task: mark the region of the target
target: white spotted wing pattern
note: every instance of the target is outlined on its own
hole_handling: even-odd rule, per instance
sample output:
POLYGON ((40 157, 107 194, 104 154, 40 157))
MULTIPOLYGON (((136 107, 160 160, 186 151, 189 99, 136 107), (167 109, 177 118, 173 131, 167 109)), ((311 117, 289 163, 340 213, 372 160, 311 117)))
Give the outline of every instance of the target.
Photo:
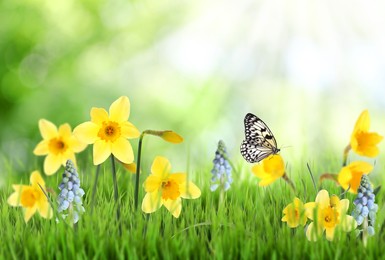
POLYGON ((253 114, 249 113, 245 116, 244 122, 245 128, 245 139, 242 143, 240 149, 242 155, 248 163, 252 163, 259 162, 270 155, 276 154, 281 150, 277 148, 277 144, 274 136, 271 131, 265 123, 259 118, 253 114))

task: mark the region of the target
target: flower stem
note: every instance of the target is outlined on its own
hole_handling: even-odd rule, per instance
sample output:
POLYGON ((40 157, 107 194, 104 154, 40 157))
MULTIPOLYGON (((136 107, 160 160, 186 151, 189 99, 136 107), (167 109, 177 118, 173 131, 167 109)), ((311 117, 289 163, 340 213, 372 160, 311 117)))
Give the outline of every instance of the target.
POLYGON ((97 184, 100 170, 100 163, 98 166, 97 164, 95 179, 92 192, 91 203, 91 215, 92 215, 94 207, 95 201, 95 197, 97 188, 97 184))
POLYGON ((289 178, 285 172, 284 175, 281 177, 287 182, 294 192, 295 193, 296 193, 296 189, 294 184, 289 178))
POLYGON ((112 174, 113 179, 114 191, 114 198, 117 209, 116 214, 117 221, 119 224, 119 233, 121 236, 122 232, 122 229, 120 221, 120 206, 118 194, 118 189, 116 173, 115 162, 115 158, 112 154, 111 156, 112 174))
POLYGON ((348 154, 351 149, 351 145, 349 143, 344 150, 343 159, 342 167, 343 165, 343 167, 346 166, 348 154))
POLYGON ((144 132, 142 132, 139 139, 138 148, 137 162, 136 175, 135 183, 134 198, 134 207, 136 211, 138 207, 139 184, 140 174, 140 172, 141 154, 143 138, 146 132, 145 130, 144 132))

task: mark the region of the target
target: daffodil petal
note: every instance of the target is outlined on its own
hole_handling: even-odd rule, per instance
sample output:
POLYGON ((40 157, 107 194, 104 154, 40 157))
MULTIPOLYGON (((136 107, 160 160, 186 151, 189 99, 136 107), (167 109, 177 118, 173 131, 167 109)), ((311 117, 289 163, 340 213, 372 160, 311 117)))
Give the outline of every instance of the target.
POLYGON ((10 196, 7 201, 10 206, 15 206, 13 207, 20 206, 20 198, 21 194, 25 188, 29 187, 25 185, 12 185, 14 191, 10 196))
POLYGON ((125 164, 126 163, 121 162, 124 168, 130 172, 134 174, 136 174, 137 168, 137 167, 136 163, 125 164))
POLYGON ((370 126, 370 119, 368 110, 364 110, 360 115, 356 122, 353 133, 354 132, 355 133, 359 131, 367 132, 369 130, 370 126))
POLYGON ((53 211, 47 199, 43 199, 43 200, 38 202, 38 210, 40 215, 44 218, 51 219, 53 215, 53 211))
POLYGON ((165 132, 161 135, 161 139, 162 138, 166 141, 177 144, 183 142, 183 137, 182 137, 178 134, 172 131, 163 131, 165 132))
POLYGON ((97 125, 101 125, 104 122, 109 120, 109 118, 108 114, 106 110, 102 108, 99 108, 93 107, 91 110, 90 114, 91 118, 91 122, 97 125))
POLYGON ((358 154, 362 156, 373 158, 377 156, 379 153, 379 148, 375 146, 363 146, 365 147, 358 148, 354 151, 358 154))
POLYGON ((183 184, 185 184, 187 179, 187 175, 184 173, 174 173, 169 175, 169 179, 176 181, 179 184, 185 183, 183 184))
POLYGON ((60 156, 56 155, 52 154, 48 154, 44 162, 44 171, 46 175, 52 175, 59 169, 62 164, 62 161, 60 156))
POLYGON ((260 181, 258 183, 259 186, 262 187, 266 186, 272 183, 276 180, 277 180, 277 178, 273 176, 263 179, 260 181))
POLYGON ((47 155, 49 152, 48 145, 48 141, 44 140, 42 140, 42 141, 38 143, 38 144, 35 148, 33 152, 34 154, 38 156, 47 155))
POLYGON ((128 120, 130 112, 130 103, 128 97, 124 96, 122 96, 111 104, 109 111, 110 119, 112 121, 119 122, 123 122, 128 120))
POLYGON ((349 232, 357 227, 357 223, 355 219, 351 216, 347 215, 343 217, 342 224, 342 228, 344 232, 349 232))
POLYGON ((380 135, 376 133, 367 133, 367 135, 368 143, 372 145, 375 145, 379 143, 383 140, 383 136, 380 135))
POLYGON ((338 182, 345 191, 349 186, 349 183, 352 178, 352 176, 351 172, 347 166, 346 166, 342 168, 338 175, 338 182))
MULTIPOLYGON (((181 183, 183 184, 179 185, 180 196, 183 198, 188 199, 195 199, 200 197, 201 195, 201 191, 193 182, 189 181, 190 182, 181 183)), ((173 173, 172 175, 174 175, 173 173)))
POLYGON ((175 200, 170 200, 172 199, 164 200, 163 199, 163 204, 172 215, 176 218, 178 218, 180 215, 182 207, 181 200, 182 199, 178 198, 175 200))
POLYGON ((43 119, 40 119, 39 122, 39 129, 41 134, 43 138, 44 139, 48 140, 54 138, 58 135, 58 131, 56 126, 51 122, 47 120, 43 119))
POLYGON ((151 169, 151 173, 162 178, 162 179, 168 175, 171 169, 171 165, 167 158, 161 156, 157 156, 154 160, 151 169))
POLYGON ((25 209, 24 218, 25 222, 27 223, 30 219, 36 212, 37 208, 36 206, 32 207, 28 207, 25 209))
POLYGON ((325 190, 320 190, 317 195, 316 200, 315 200, 319 207, 322 208, 328 207, 330 204, 330 200, 328 192, 325 190))
POLYGON ((72 134, 70 125, 67 123, 62 125, 59 128, 58 132, 59 134, 62 138, 66 138, 66 139, 70 138, 71 134, 72 134))
POLYGON ((314 211, 316 210, 317 204, 314 202, 309 202, 304 205, 306 215, 309 219, 313 220, 314 218, 314 211))
POLYGON ((144 198, 143 197, 142 206, 142 211, 146 213, 152 213, 159 209, 162 205, 162 202, 160 194, 159 194, 157 190, 156 192, 148 193, 147 192, 144 198))
POLYGON ((83 142, 82 142, 77 138, 74 136, 73 135, 70 139, 70 143, 72 150, 76 153, 78 153, 84 150, 87 146, 87 144, 83 142))
POLYGON ((327 240, 332 241, 333 241, 334 237, 335 229, 334 227, 332 228, 328 228, 324 229, 326 230, 326 236, 327 240))
POLYGON ((341 213, 345 214, 348 210, 349 206, 349 200, 347 199, 343 199, 341 200, 340 201, 340 205, 341 213))
POLYGON ((30 177, 30 183, 36 188, 40 190, 40 187, 41 185, 41 187, 45 188, 45 182, 43 178, 41 176, 39 172, 40 171, 36 171, 32 172, 32 173, 30 177), (39 183, 40 185, 39 187, 39 183))
POLYGON ((104 162, 111 154, 111 144, 102 140, 98 140, 94 143, 93 148, 93 161, 94 165, 98 165, 104 162))
POLYGON ((263 167, 265 172, 274 175, 279 175, 280 177, 283 176, 285 169, 284 170, 284 166, 285 168, 283 159, 279 154, 275 154, 264 159, 262 162, 263 167))
POLYGON ((270 176, 270 174, 266 173, 264 170, 262 165, 260 164, 258 165, 256 165, 252 167, 252 171, 255 176, 261 179, 262 179, 266 178, 270 176))
POLYGON ((317 235, 314 229, 314 224, 312 221, 312 224, 311 222, 307 228, 306 232, 306 236, 309 241, 317 241, 317 235))
POLYGON ((100 127, 94 123, 92 122, 86 122, 79 125, 75 128, 73 133, 78 140, 84 143, 89 144, 95 143, 99 138, 97 136, 100 129, 100 127))
POLYGON ((131 123, 127 121, 120 123, 121 127, 121 133, 123 137, 130 139, 134 138, 138 138, 140 135, 140 133, 138 129, 131 123))
POLYGON ((148 176, 144 183, 144 187, 146 192, 151 193, 158 190, 161 186, 162 181, 159 177, 152 174, 149 176, 148 176))
POLYGON ((134 155, 132 147, 129 141, 126 139, 122 137, 121 137, 111 144, 111 151, 114 156, 119 160, 124 163, 128 164, 133 162, 134 160, 134 155))

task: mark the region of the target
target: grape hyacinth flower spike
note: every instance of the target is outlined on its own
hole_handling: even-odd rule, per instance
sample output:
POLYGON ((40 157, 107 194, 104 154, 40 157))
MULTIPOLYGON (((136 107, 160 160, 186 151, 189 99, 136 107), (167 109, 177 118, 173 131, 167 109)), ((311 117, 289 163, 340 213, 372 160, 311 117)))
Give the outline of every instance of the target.
POLYGON ((361 229, 358 235, 362 233, 362 237, 365 247, 366 245, 368 236, 372 236, 375 234, 374 225, 375 227, 376 214, 378 210, 378 206, 375 202, 375 195, 371 184, 367 175, 363 175, 361 179, 360 186, 359 185, 357 196, 353 203, 356 206, 352 213, 353 216, 356 220, 358 225, 361 229))
POLYGON ((80 180, 76 168, 71 160, 67 160, 65 170, 62 181, 59 186, 60 193, 57 200, 58 204, 58 211, 64 219, 68 216, 70 217, 70 223, 76 224, 78 222, 80 215, 85 212, 82 201, 82 198, 85 193, 83 189, 80 186, 80 180))
POLYGON ((219 188, 219 186, 222 191, 227 191, 230 187, 231 183, 233 182, 231 174, 232 170, 232 168, 229 161, 228 162, 228 157, 225 145, 223 141, 219 141, 218 146, 213 163, 214 165, 212 171, 211 169, 212 177, 211 181, 212 183, 210 190, 213 192, 219 188))

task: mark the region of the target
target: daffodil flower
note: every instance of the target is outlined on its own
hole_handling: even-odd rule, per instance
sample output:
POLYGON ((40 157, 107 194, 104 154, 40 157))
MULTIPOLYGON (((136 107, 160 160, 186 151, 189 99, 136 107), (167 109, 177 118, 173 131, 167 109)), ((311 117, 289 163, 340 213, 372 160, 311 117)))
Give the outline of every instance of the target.
POLYGON ((306 231, 306 235, 309 241, 316 241, 319 236, 325 231, 327 240, 331 241, 334 239, 336 230, 337 228, 341 229, 346 232, 348 232, 357 227, 357 223, 352 216, 346 215, 349 205, 349 199, 344 199, 340 200, 335 194, 330 197, 329 198, 329 194, 326 190, 322 190, 318 192, 315 202, 305 203, 306 214, 309 219, 315 222, 310 223, 306 231))
POLYGON ((109 112, 102 108, 97 108, 93 107, 91 110, 91 121, 83 123, 75 128, 74 133, 80 140, 88 144, 93 144, 93 161, 94 165, 98 165, 102 163, 112 154, 120 161, 126 164, 132 163, 134 159, 133 149, 130 143, 127 139, 130 139, 139 137, 140 133, 136 127, 131 123, 128 120, 130 112, 130 103, 128 97, 122 96, 110 105, 109 112))
POLYGON ((75 153, 80 152, 86 148, 86 144, 79 141, 72 133, 71 128, 69 124, 64 124, 59 127, 59 129, 51 122, 42 118, 39 122, 39 128, 43 139, 36 147, 33 152, 35 155, 42 156, 47 155, 44 162, 44 171, 47 175, 51 175, 55 173, 59 169, 61 165, 65 166, 67 160, 69 159, 76 163, 75 153))
POLYGON ((280 220, 283 222, 287 222, 287 225, 291 228, 295 228, 299 226, 300 225, 304 226, 305 225, 307 221, 307 217, 305 213, 305 208, 303 203, 300 199, 296 197, 293 202, 286 206, 283 211, 284 217, 280 220))
POLYGON ((252 170, 253 174, 262 180, 259 182, 259 186, 266 186, 272 183, 276 180, 282 177, 285 173, 285 171, 284 162, 282 158, 279 154, 275 154, 264 159, 261 163, 254 166, 253 166, 252 170))
POLYGON ((8 199, 8 203, 13 207, 20 206, 25 209, 24 214, 24 219, 27 223, 33 215, 38 211, 40 215, 44 218, 50 218, 53 216, 53 212, 48 200, 42 189, 46 190, 44 181, 38 171, 33 171, 30 177, 31 185, 12 185, 14 191, 8 199))
POLYGON ((344 190, 347 190, 349 187, 349 192, 356 194, 361 181, 362 175, 367 174, 368 174, 373 170, 373 166, 370 164, 366 162, 360 161, 355 161, 357 162, 353 162, 346 166, 342 168, 338 175, 337 179, 339 184, 341 185, 344 190))
POLYGON ((158 156, 154 160, 151 169, 151 173, 144 182, 144 186, 146 194, 142 202, 142 210, 146 213, 152 213, 159 209, 163 204, 169 212, 176 218, 178 218, 182 209, 182 198, 187 199, 195 199, 201 196, 201 190, 192 182, 187 180, 187 177, 185 173, 170 173, 171 165, 167 158, 158 156))
POLYGON ((350 145, 354 152, 360 155, 373 158, 379 154, 379 150, 377 146, 381 141, 383 137, 377 133, 373 132, 369 132, 370 124, 370 118, 368 110, 364 110, 359 117, 355 125, 350 141, 350 145))
POLYGON ((183 142, 183 137, 182 137, 178 134, 170 130, 165 130, 167 131, 161 131, 161 133, 160 137, 166 141, 169 142, 177 144, 183 142))

